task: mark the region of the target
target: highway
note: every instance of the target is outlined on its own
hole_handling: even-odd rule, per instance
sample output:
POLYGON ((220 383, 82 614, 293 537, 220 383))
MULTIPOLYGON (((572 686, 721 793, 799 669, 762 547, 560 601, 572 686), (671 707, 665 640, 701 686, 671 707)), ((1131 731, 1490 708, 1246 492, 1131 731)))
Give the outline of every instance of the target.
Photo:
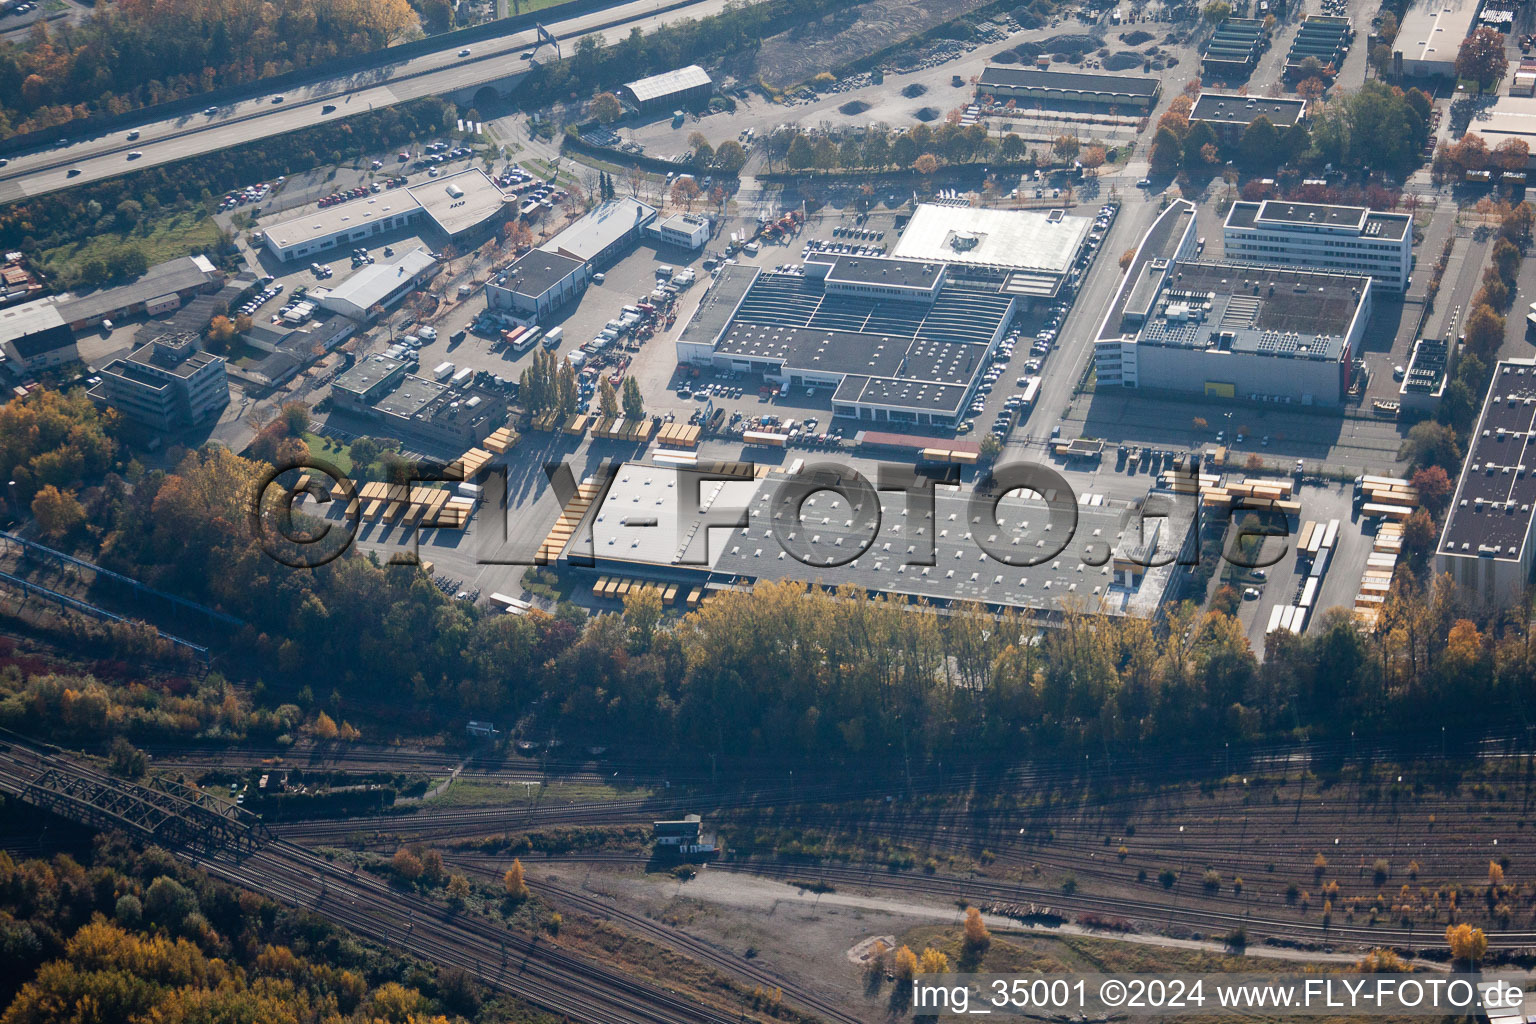
MULTIPOLYGON (((519 56, 536 43, 536 34, 531 30, 469 44, 470 56, 459 56, 463 42, 445 43, 443 49, 406 60, 392 60, 388 50, 379 52, 377 67, 344 77, 318 75, 312 82, 276 94, 253 82, 248 98, 217 107, 213 114, 196 113, 135 126, 140 136, 130 141, 130 128, 14 156, 0 172, 0 203, 7 203, 215 151, 426 96, 448 94, 502 78, 528 65, 519 56), (321 113, 328 104, 337 108, 329 114, 321 113)), ((580 37, 604 31, 613 39, 637 27, 647 32, 671 22, 717 14, 728 0, 637 0, 545 25, 560 41, 562 51, 569 54, 580 37)))

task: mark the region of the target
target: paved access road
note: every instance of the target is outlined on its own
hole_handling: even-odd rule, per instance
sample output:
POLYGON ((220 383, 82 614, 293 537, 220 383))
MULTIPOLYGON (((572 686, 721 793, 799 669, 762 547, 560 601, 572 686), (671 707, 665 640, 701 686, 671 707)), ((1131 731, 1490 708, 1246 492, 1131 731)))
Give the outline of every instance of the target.
MULTIPOLYGON (((377 67, 345 77, 317 77, 312 83, 278 93, 263 90, 258 81, 247 99, 219 106, 212 114, 199 113, 138 125, 139 138, 129 140, 129 128, 16 156, 0 173, 0 203, 10 202, 308 127, 317 123, 431 95, 452 93, 512 74, 526 65, 519 55, 537 41, 531 30, 470 44, 471 55, 461 58, 462 42, 445 42, 444 49, 410 59, 392 61, 388 50, 379 52, 377 67), (327 104, 337 107, 330 115, 321 113, 327 104)), ((570 52, 580 37, 601 32, 626 34, 633 27, 647 32, 667 23, 720 13, 727 0, 635 0, 546 26, 560 40, 562 51, 570 52)))

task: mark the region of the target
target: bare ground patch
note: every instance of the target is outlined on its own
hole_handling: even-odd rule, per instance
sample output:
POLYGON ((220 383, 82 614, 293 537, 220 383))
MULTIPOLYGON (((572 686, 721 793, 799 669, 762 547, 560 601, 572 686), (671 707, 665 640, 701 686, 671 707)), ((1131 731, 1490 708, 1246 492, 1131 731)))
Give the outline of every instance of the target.
POLYGON ((793 28, 765 40, 758 51, 756 74, 765 82, 779 89, 808 80, 818 72, 851 63, 983 6, 987 0, 870 0, 793 28))

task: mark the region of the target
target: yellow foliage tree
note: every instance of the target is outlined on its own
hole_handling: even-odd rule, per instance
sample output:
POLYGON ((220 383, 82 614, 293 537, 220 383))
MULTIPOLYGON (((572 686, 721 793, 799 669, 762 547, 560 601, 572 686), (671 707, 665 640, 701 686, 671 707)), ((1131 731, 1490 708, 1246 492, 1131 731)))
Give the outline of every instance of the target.
POLYGON ((903 945, 895 952, 893 973, 898 984, 911 984, 918 967, 918 957, 907 945, 903 945))
POLYGON ((924 950, 919 960, 919 972, 926 974, 943 974, 949 971, 949 962, 947 956, 939 950, 931 947, 924 950))
POLYGON ((504 890, 508 896, 516 900, 523 900, 528 898, 530 893, 525 881, 525 874, 524 869, 519 859, 515 859, 504 874, 503 879, 504 890))
POLYGON ((1496 861, 1490 861, 1488 867, 1488 877, 1490 885, 1501 885, 1504 881, 1504 871, 1502 866, 1496 861))
POLYGON ((422 860, 406 848, 402 847, 392 856, 391 865, 396 874, 408 881, 414 881, 422 876, 423 870, 422 860))
POLYGON ((333 740, 337 738, 339 731, 335 721, 322 710, 317 715, 310 729, 315 737, 322 740, 333 740))
POLYGON ((1483 958, 1487 949, 1487 939, 1482 929, 1463 924, 1448 925, 1445 934, 1446 940, 1453 957, 1474 966, 1483 958))
POLYGON ((978 952, 986 949, 990 943, 990 934, 977 907, 966 907, 963 927, 965 944, 968 950, 978 952))

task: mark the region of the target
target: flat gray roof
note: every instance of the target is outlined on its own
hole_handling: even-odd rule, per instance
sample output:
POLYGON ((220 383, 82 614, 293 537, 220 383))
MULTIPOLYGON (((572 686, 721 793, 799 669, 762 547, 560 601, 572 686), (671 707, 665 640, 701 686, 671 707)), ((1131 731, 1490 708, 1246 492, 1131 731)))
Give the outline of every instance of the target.
POLYGON ((1101 95, 1112 97, 1122 96, 1143 97, 1155 96, 1160 88, 1160 81, 1154 77, 1040 70, 1016 66, 988 65, 979 78, 978 90, 983 91, 990 87, 1034 88, 1101 95))
POLYGON ((375 403, 375 407, 378 411, 408 418, 417 414, 448 389, 447 385, 408 373, 402 378, 398 387, 375 403))
POLYGON ((67 322, 89 320, 140 304, 172 292, 180 292, 205 286, 218 271, 205 256, 184 256, 151 267, 137 279, 120 285, 104 287, 83 295, 71 296, 59 300, 60 313, 67 322))
POLYGON ((741 264, 728 264, 723 267, 703 300, 678 337, 679 342, 711 344, 718 340, 735 315, 739 306, 762 271, 757 267, 741 264))
POLYGON ((943 272, 943 265, 939 263, 895 258, 840 255, 836 257, 826 279, 830 281, 863 284, 879 284, 905 288, 931 290, 943 272))
POLYGON ((1226 350, 1285 358, 1337 361, 1344 353, 1348 335, 1370 282, 1368 276, 1234 264, 1176 261, 1155 304, 1155 310, 1137 334, 1137 343, 1170 347, 1226 350))
POLYGON ((1536 466, 1536 360, 1510 360, 1497 363, 1441 535, 1439 551, 1446 554, 1518 560, 1528 537, 1536 507, 1536 466))
POLYGON ((1235 124, 1248 125, 1262 115, 1278 128, 1293 126, 1305 116, 1306 101, 1299 98, 1275 97, 1262 97, 1202 92, 1197 99, 1189 116, 1190 123, 1203 119, 1212 124, 1235 124))
POLYGON ((580 269, 584 264, 580 261, 557 253, 534 249, 517 259, 503 276, 497 279, 497 284, 519 294, 535 297, 540 296, 580 269))
POLYGON ((421 204, 407 188, 389 190, 325 207, 299 212, 278 223, 259 225, 259 230, 278 245, 285 248, 314 241, 399 216, 413 217, 421 214, 421 204))

